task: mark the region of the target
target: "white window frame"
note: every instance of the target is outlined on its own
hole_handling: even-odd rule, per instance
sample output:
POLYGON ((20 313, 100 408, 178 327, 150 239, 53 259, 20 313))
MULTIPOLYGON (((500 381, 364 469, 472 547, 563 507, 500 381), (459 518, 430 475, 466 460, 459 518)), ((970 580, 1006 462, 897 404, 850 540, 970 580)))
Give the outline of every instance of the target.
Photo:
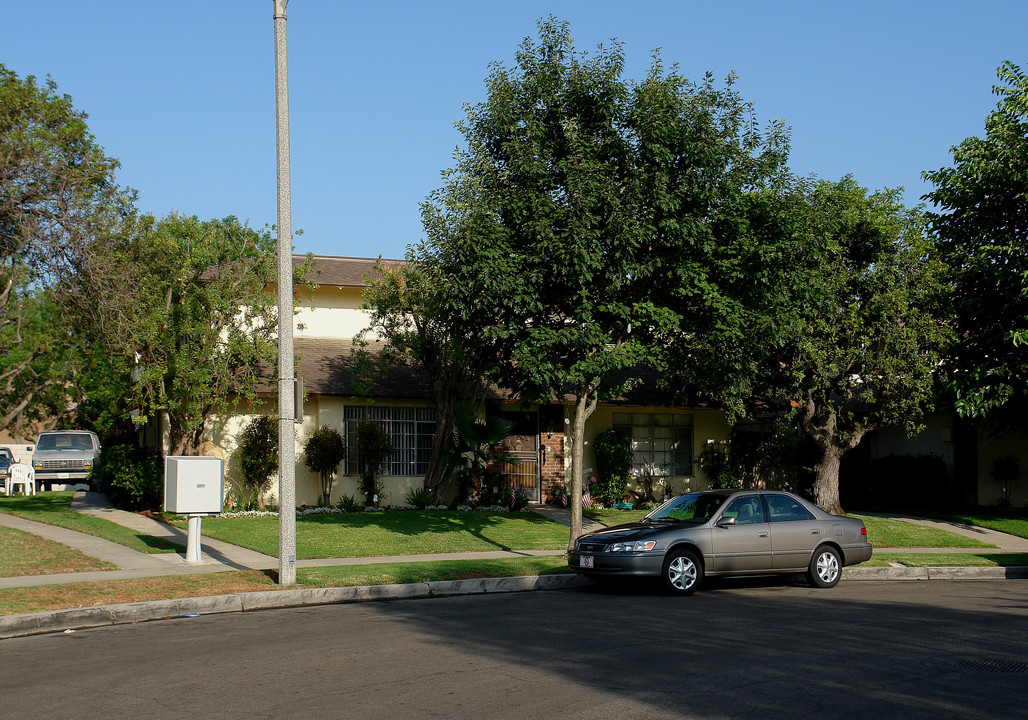
POLYGON ((648 473, 660 477, 691 477, 694 473, 694 415, 688 414, 641 412, 614 412, 612 425, 629 435, 632 441, 633 457, 632 476, 639 477, 648 473))

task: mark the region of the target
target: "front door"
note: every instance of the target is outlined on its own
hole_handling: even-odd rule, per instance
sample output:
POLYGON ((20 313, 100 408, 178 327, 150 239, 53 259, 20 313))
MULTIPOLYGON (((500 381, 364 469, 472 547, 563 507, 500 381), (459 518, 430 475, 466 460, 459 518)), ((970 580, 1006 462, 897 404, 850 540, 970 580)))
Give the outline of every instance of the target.
POLYGON ((759 495, 737 497, 724 509, 718 521, 732 517, 736 522, 713 527, 712 535, 712 549, 715 556, 714 569, 720 572, 735 572, 767 570, 771 563, 771 542, 769 525, 765 520, 759 495))
POLYGON ((515 423, 512 432, 504 442, 504 452, 510 459, 503 464, 504 485, 524 492, 530 501, 540 502, 538 413, 522 411, 499 411, 491 413, 515 423))

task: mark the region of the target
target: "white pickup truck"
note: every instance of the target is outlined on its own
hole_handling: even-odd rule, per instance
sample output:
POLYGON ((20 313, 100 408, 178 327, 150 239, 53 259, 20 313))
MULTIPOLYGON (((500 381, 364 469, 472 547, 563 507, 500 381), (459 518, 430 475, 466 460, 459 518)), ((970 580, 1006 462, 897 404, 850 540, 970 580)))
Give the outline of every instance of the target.
POLYGON ((40 432, 32 457, 32 464, 37 485, 50 490, 55 483, 74 484, 87 483, 95 461, 99 455, 101 448, 98 436, 94 432, 77 430, 56 430, 40 432))

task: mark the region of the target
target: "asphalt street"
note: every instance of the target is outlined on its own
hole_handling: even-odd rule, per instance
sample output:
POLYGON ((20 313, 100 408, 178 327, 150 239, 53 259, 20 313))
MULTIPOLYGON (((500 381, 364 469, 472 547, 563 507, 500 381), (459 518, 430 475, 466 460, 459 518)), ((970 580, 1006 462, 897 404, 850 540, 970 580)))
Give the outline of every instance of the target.
POLYGON ((584 589, 347 604, 194 617, 0 640, 0 693, 6 718, 159 718, 529 718, 964 718, 978 720, 1024 717, 1028 653, 1028 581, 858 582, 822 591, 782 578, 720 581, 689 598, 666 597, 636 585, 614 590, 584 589))

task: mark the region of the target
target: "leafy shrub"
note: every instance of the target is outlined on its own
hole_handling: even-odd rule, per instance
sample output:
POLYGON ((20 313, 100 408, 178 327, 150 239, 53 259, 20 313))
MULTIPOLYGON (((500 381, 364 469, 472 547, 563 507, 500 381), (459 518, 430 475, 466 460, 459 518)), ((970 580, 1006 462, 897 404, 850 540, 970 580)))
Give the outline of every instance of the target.
POLYGON ((633 458, 631 437, 618 428, 610 428, 597 435, 594 441, 594 447, 597 469, 597 482, 592 484, 590 491, 593 500, 599 502, 608 507, 623 500, 632 466, 633 458))
POLYGON ((270 416, 262 415, 253 419, 242 431, 238 453, 242 487, 249 492, 260 508, 264 510, 263 493, 271 477, 278 471, 278 431, 277 422, 270 416))
POLYGON ((350 513, 354 513, 361 512, 364 508, 364 504, 353 496, 351 495, 343 494, 335 506, 343 512, 350 513))
POLYGON ((733 471, 730 444, 726 441, 708 440, 704 448, 697 457, 697 465, 708 477, 711 488, 741 488, 741 481, 733 471))
POLYGON ((345 447, 341 434, 337 431, 327 426, 322 426, 311 434, 305 446, 304 457, 304 464, 312 472, 318 474, 321 480, 321 493, 320 504, 328 507, 332 493, 334 472, 345 457, 345 447))
POLYGON ((382 495, 383 486, 378 479, 379 472, 385 462, 394 451, 394 446, 389 436, 379 423, 372 421, 363 421, 358 424, 357 431, 358 459, 360 467, 360 489, 365 495, 367 504, 376 506, 382 495))
POLYGON ((153 447, 140 448, 134 445, 119 444, 115 445, 105 445, 93 469, 91 478, 97 489, 105 494, 114 507, 126 511, 160 510, 163 500, 163 459, 159 450, 153 447))
POLYGON ((424 488, 411 489, 406 496, 406 504, 413 506, 419 510, 423 510, 434 503, 434 496, 432 492, 424 488))

